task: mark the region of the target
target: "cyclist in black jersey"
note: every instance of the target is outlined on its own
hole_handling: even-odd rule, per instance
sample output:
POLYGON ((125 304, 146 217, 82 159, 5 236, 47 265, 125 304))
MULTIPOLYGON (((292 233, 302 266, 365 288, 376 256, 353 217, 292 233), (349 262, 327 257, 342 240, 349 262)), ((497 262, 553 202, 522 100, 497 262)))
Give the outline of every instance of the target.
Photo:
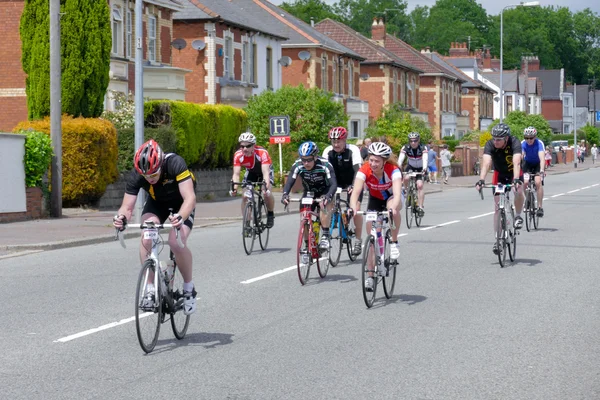
MULTIPOLYGON (((347 200, 349 203, 353 188, 353 184, 356 173, 363 163, 359 148, 355 145, 351 144, 347 144, 347 130, 343 127, 334 127, 329 132, 328 136, 331 142, 330 146, 326 147, 323 153, 323 158, 326 158, 332 166, 336 176, 337 186, 343 189, 347 189, 347 200)), ((354 215, 354 222, 356 229, 356 239, 352 251, 354 255, 360 255, 362 251, 362 215, 354 215)), ((358 201, 357 209, 360 210, 360 202, 362 202, 363 194, 361 191, 358 201)))
MULTIPOLYGON (((313 192, 315 198, 322 197, 323 201, 321 205, 320 217, 322 230, 322 234, 319 243, 320 248, 327 249, 329 245, 329 236, 330 216, 333 206, 332 199, 337 188, 337 183, 335 174, 332 167, 326 159, 318 156, 319 151, 317 145, 313 142, 309 141, 301 144, 298 151, 299 157, 292 166, 284 188, 281 202, 286 206, 289 202, 289 194, 298 176, 302 181, 304 192, 303 197, 308 192, 313 192)), ((313 203, 313 210, 317 204, 313 203)))
MULTIPOLYGON (((117 214, 113 219, 113 225, 119 229, 124 229, 128 219, 131 219, 138 194, 141 188, 149 194, 144 206, 141 217, 141 221, 151 220, 157 223, 163 223, 168 219, 175 228, 179 228, 179 235, 185 245, 193 226, 196 201, 195 190, 196 183, 193 175, 189 170, 183 158, 175 153, 164 154, 158 143, 151 139, 145 143, 137 150, 134 160, 135 169, 127 183, 122 204, 117 214), (177 210, 171 216, 169 209, 177 210)), ((169 234, 168 244, 174 255, 184 280, 184 314, 188 315, 194 313, 196 309, 196 293, 192 278, 192 253, 188 247, 180 248, 177 243, 174 229, 169 234)), ((141 262, 145 260, 151 245, 151 239, 142 239, 139 251, 141 262)), ((154 292, 150 289, 143 303, 154 304, 154 292)), ((149 278, 149 288, 153 288, 152 284, 153 276, 149 278)))
MULTIPOLYGON (((523 222, 521 215, 524 203, 523 183, 521 167, 522 155, 521 143, 519 139, 511 135, 510 127, 504 123, 500 123, 492 129, 492 138, 485 145, 480 174, 480 179, 476 184, 477 190, 481 190, 488 172, 493 165, 494 172, 492 182, 495 185, 499 183, 506 184, 512 183, 515 193, 514 201, 516 214, 514 225, 514 229, 521 229, 523 222)), ((494 195, 495 207, 494 225, 496 224, 496 218, 498 211, 498 197, 494 195)), ((497 255, 498 249, 495 243, 492 251, 497 255)), ((497 232, 497 226, 494 227, 494 232, 497 232)))
MULTIPOLYGON (((428 165, 428 148, 420 143, 420 134, 417 132, 412 132, 408 134, 409 143, 403 146, 400 153, 398 161, 399 166, 402 167, 405 158, 407 158, 407 165, 405 169, 406 173, 415 172, 421 173, 416 176, 417 191, 417 198, 418 202, 417 211, 422 218, 424 215, 424 199, 425 195, 423 185, 423 175, 427 173, 428 165)), ((407 174, 404 178, 404 184, 406 188, 410 178, 407 174)))

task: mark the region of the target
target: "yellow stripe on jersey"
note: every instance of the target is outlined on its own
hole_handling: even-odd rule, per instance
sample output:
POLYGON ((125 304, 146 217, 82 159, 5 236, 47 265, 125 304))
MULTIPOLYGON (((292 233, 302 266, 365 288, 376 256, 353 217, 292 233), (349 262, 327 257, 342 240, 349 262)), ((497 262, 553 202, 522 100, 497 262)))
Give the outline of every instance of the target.
POLYGON ((179 182, 186 178, 190 177, 191 176, 191 172, 190 174, 189 170, 187 170, 183 172, 176 177, 176 181, 179 182))
POLYGON ((154 192, 153 185, 150 185, 149 193, 152 198, 152 199, 156 200, 155 194, 154 192))

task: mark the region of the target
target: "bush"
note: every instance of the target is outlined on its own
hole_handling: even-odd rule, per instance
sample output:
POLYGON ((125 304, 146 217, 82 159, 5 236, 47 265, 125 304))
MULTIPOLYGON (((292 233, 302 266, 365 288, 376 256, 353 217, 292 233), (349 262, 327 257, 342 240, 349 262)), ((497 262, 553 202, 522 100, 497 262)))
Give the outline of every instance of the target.
MULTIPOLYGON (((118 130, 118 160, 117 165, 119 173, 123 173, 133 169, 133 161, 136 149, 135 148, 135 131, 132 127, 131 128, 118 130)), ((171 127, 165 126, 164 127, 154 128, 144 128, 144 142, 150 139, 154 139, 161 147, 165 153, 176 152, 176 133, 171 127)))
POLYGON ((121 92, 111 91, 111 95, 115 101, 116 111, 104 111, 101 117, 112 122, 115 127, 118 131, 129 128, 134 128, 135 124, 135 103, 133 95, 126 95, 121 92))
POLYGON ((24 160, 26 187, 40 187, 42 184, 42 179, 44 175, 48 170, 53 156, 52 143, 50 137, 46 134, 42 132, 31 130, 26 131, 22 130, 15 133, 26 135, 24 160))
POLYGON ((448 145, 449 150, 452 152, 454 152, 456 148, 456 146, 460 144, 460 142, 459 140, 451 139, 447 139, 445 138, 441 141, 448 145))
POLYGON ((479 139, 480 147, 484 147, 487 142, 488 141, 493 138, 490 132, 483 132, 479 137, 479 139))
POLYGON ((413 132, 419 132, 421 137, 421 143, 426 144, 433 138, 431 131, 423 120, 417 117, 413 117, 409 112, 402 110, 400 105, 396 103, 384 108, 380 117, 376 120, 374 124, 370 126, 365 130, 368 137, 378 137, 385 136, 390 146, 397 153, 402 146, 408 142, 408 133, 413 132))
MULTIPOLYGON (((552 140, 556 140, 554 135, 546 119, 542 115, 534 114, 526 114, 521 111, 513 111, 508 114, 504 120, 504 121, 510 128, 512 134, 521 140, 523 140, 523 132, 526 127, 531 126, 535 127, 538 133, 538 138, 547 145, 552 140)), ((488 128, 490 132, 494 126, 498 124, 500 120, 495 120, 488 128)))
MULTIPOLYGON (((114 182, 118 178, 117 165, 117 133, 111 122, 101 119, 74 118, 63 114, 62 121, 62 179, 62 198, 64 206, 76 206, 95 203, 104 193, 107 185, 114 182)), ((21 122, 15 129, 16 131, 29 128, 50 135, 50 121, 47 117, 42 120, 21 122)))

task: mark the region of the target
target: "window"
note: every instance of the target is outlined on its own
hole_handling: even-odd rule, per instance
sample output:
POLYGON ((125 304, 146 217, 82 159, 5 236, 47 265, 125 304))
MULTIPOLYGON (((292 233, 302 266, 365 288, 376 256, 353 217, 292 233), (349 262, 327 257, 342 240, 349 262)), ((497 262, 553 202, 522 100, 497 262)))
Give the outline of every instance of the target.
POLYGON ((571 133, 571 128, 570 124, 566 123, 565 122, 564 127, 563 133, 567 134, 570 133, 571 133))
POLYGON ((448 87, 448 93, 449 99, 448 110, 449 112, 453 112, 454 110, 454 86, 451 84, 449 84, 448 87))
POLYGON ((359 137, 360 121, 358 120, 352 120, 350 123, 350 133, 349 137, 352 138, 357 138, 359 137))
POLYGON ((399 102, 398 101, 398 75, 396 70, 394 70, 393 73, 393 90, 392 88, 393 103, 399 102))
POLYGON ((321 63, 321 69, 322 81, 321 83, 322 87, 321 87, 324 91, 328 91, 327 72, 327 55, 323 53, 321 63))
POLYGON ((226 36, 224 46, 224 71, 223 76, 227 79, 233 79, 233 67, 232 69, 233 56, 232 52, 233 52, 232 38, 226 36))
POLYGON ((272 63, 272 50, 269 46, 266 50, 266 85, 268 90, 273 90, 272 63))
POLYGON ((245 40, 242 45, 242 76, 241 80, 244 82, 249 82, 248 73, 248 53, 249 43, 245 40))
POLYGON ((255 85, 256 81, 256 71, 257 49, 257 45, 253 43, 250 50, 249 55, 249 82, 255 85))
POLYGON ((112 53, 116 55, 122 55, 123 31, 123 25, 121 9, 119 6, 114 6, 112 9, 112 53))
POLYGON ((332 89, 334 93, 339 93, 338 87, 337 74, 337 69, 338 67, 337 62, 334 58, 333 62, 332 75, 332 89))
POLYGON ((446 111, 445 97, 446 83, 444 82, 442 83, 441 96, 441 109, 442 111, 446 111))
POLYGON ((132 37, 133 31, 132 24, 133 26, 132 16, 132 12, 129 10, 127 10, 126 15, 126 56, 127 58, 131 58, 132 54, 132 45, 133 41, 132 37))
POLYGON ((402 95, 401 96, 402 102, 406 105, 408 105, 408 93, 410 89, 409 78, 408 74, 404 72, 401 72, 402 91, 402 95))
POLYGON ((353 88, 353 77, 354 79, 353 66, 352 61, 349 61, 348 64, 348 75, 349 73, 348 80, 348 96, 351 97, 354 95, 353 88))
POLYGON ((563 106, 563 115, 566 116, 571 116, 571 110, 570 101, 570 97, 564 97, 563 106))
POLYGON ((156 24, 156 16, 149 16, 148 19, 148 60, 154 62, 156 61, 156 33, 157 29, 156 24))
POLYGON ((513 97, 511 96, 507 96, 506 99, 506 114, 507 114, 513 111, 513 97))
POLYGON ((411 99, 411 107, 417 109, 419 108, 418 99, 418 98, 416 95, 416 80, 415 76, 412 76, 411 99))
POLYGON ((344 74, 344 65, 341 59, 340 58, 338 65, 338 87, 339 91, 338 92, 339 94, 343 94, 343 85, 342 85, 344 74))

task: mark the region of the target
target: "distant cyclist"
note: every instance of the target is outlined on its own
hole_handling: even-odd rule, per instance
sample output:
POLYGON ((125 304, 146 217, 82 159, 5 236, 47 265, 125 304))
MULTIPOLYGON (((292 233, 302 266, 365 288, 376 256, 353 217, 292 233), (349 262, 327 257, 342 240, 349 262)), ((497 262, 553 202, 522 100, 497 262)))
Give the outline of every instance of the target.
MULTIPOLYGON (((303 196, 306 196, 307 192, 312 192, 315 198, 323 198, 320 210, 320 217, 322 232, 319 243, 319 248, 325 250, 329 249, 329 236, 330 216, 333 206, 332 199, 337 188, 337 183, 335 174, 332 167, 326 159, 318 156, 319 151, 316 143, 309 141, 301 144, 298 151, 299 157, 295 162, 290 169, 290 173, 284 187, 281 202, 285 205, 289 205, 289 194, 297 179, 301 179, 304 191, 303 196)), ((303 258, 300 263, 308 264, 308 260, 303 258)), ((316 209, 318 203, 313 203, 312 210, 316 209)))
MULTIPOLYGON (((523 218, 521 217, 524 201, 522 174, 521 167, 522 152, 520 140, 512 135, 509 126, 501 122, 492 129, 492 139, 488 140, 485 145, 480 174, 480 179, 475 186, 479 191, 485 183, 485 179, 489 170, 493 165, 494 172, 492 180, 492 184, 512 184, 516 193, 514 201, 515 205, 516 213, 514 224, 515 229, 521 229, 523 225, 523 218)), ((494 224, 494 232, 497 232, 498 197, 494 196, 495 207, 494 224)), ((494 254, 498 253, 497 243, 494 243, 493 250, 494 254)))
MULTIPOLYGON (((273 175, 273 168, 270 156, 266 149, 256 145, 256 136, 249 132, 245 132, 240 135, 238 139, 241 148, 234 153, 233 164, 233 171, 232 182, 240 182, 240 173, 242 167, 247 168, 242 182, 260 182, 264 181, 263 191, 266 207, 267 205, 267 227, 270 228, 274 226, 274 199, 271 193, 271 188, 274 182, 273 175)), ((238 185, 234 185, 229 195, 233 196, 237 195, 237 189, 238 185)), ((247 202, 247 198, 243 197, 241 205, 242 215, 247 202)))
MULTIPOLYGON (((523 168, 523 173, 536 174, 540 175, 535 177, 535 181, 537 188, 537 195, 538 205, 537 216, 543 217, 544 213, 542 206, 544 190, 543 189, 544 182, 543 178, 545 174, 545 150, 543 142, 537 138, 537 130, 531 126, 524 129, 524 139, 521 145, 524 159, 523 168)), ((527 189, 529 182, 525 180, 524 185, 525 189, 527 189)))
MULTIPOLYGON (((347 130, 343 127, 334 127, 329 132, 328 136, 331 142, 330 146, 326 147, 323 153, 323 158, 326 158, 332 166, 336 176, 337 186, 343 189, 347 189, 348 202, 353 190, 353 184, 356 173, 362 165, 363 161, 358 147, 352 144, 347 144, 347 130)), ((362 245, 361 241, 362 233, 362 215, 355 215, 354 220, 356 231, 356 238, 352 253, 355 255, 360 255, 362 250, 362 245)), ((362 202, 363 194, 361 191, 358 201, 358 209, 360 209, 360 202, 362 202)))
MULTIPOLYGON (((418 191, 417 195, 418 203, 417 211, 421 217, 424 216, 424 200, 423 175, 427 173, 428 159, 428 148, 420 143, 420 134, 417 132, 412 132, 408 134, 409 143, 402 147, 399 157, 398 163, 401 168, 406 157, 407 161, 406 173, 415 172, 419 173, 416 178, 417 189, 418 191)), ((406 175, 404 179, 405 185, 408 184, 409 177, 406 175)))

